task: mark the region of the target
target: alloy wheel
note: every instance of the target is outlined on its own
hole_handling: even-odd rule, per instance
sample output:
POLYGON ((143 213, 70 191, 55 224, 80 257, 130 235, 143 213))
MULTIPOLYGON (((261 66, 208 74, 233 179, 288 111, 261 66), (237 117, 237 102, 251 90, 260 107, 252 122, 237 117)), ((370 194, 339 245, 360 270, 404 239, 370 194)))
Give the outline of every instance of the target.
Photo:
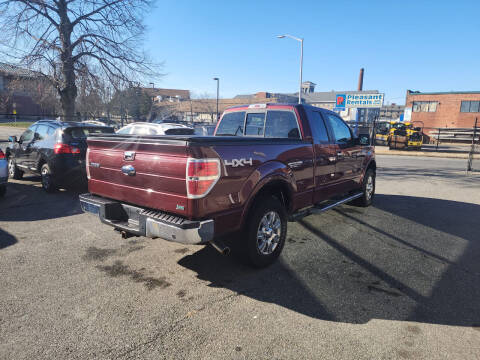
POLYGON ((263 255, 269 255, 273 253, 277 247, 281 237, 281 221, 280 217, 278 213, 274 211, 270 211, 264 215, 261 220, 257 232, 257 247, 259 252, 263 255))
POLYGON ((373 177, 374 176, 370 175, 367 180, 366 187, 366 191, 365 189, 366 195, 367 200, 370 200, 372 196, 374 189, 374 182, 373 177))

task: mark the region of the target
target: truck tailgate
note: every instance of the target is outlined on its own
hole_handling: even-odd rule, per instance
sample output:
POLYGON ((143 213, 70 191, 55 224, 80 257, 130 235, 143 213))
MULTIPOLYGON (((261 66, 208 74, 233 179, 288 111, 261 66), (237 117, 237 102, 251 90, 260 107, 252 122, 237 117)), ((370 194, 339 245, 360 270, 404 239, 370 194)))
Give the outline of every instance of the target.
POLYGON ((88 183, 90 193, 141 206, 179 214, 185 216, 187 207, 186 181, 187 142, 183 140, 162 138, 150 139, 129 136, 125 137, 116 135, 104 137, 88 137, 87 165, 88 183))

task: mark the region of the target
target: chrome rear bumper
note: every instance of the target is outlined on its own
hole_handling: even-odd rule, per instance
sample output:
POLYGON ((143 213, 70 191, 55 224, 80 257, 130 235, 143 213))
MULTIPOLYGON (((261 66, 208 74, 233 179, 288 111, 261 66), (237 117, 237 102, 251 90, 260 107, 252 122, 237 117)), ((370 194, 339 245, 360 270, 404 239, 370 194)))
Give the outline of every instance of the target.
POLYGON ((88 193, 80 195, 80 203, 83 211, 94 214, 99 216, 100 221, 122 231, 139 236, 144 236, 152 238, 162 238, 166 240, 187 244, 197 244, 206 243, 212 241, 214 236, 214 220, 193 221, 159 211, 146 209, 97 196, 88 193))

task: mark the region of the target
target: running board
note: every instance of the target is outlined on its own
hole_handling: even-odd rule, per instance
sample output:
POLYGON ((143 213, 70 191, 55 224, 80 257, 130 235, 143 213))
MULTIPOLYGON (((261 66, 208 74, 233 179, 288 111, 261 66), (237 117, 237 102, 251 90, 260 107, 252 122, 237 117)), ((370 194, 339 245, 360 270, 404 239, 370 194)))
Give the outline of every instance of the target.
POLYGON ((288 220, 292 222, 299 220, 304 217, 313 214, 319 214, 331 209, 335 207, 359 198, 363 195, 363 191, 334 202, 328 202, 325 204, 320 204, 298 212, 290 215, 288 220))

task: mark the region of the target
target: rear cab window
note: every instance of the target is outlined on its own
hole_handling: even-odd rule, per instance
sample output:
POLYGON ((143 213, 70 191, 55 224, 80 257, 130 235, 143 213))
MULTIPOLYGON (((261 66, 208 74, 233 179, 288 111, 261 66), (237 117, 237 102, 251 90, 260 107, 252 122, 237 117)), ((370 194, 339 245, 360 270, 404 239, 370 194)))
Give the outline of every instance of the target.
POLYGON ((298 127, 297 120, 293 112, 289 111, 279 110, 268 110, 267 113, 267 117, 265 127, 265 137, 272 138, 281 138, 300 139, 300 133, 298 127))
POLYGON ((220 122, 220 123, 216 132, 216 136, 243 136, 244 132, 245 112, 243 111, 239 111, 237 112, 230 112, 225 114, 220 122))
POLYGON ((268 109, 263 112, 257 110, 248 112, 240 111, 226 113, 221 120, 215 135, 218 136, 246 136, 255 137, 278 138, 301 139, 299 127, 295 113, 290 110, 284 110, 268 109))
POLYGON ((265 113, 248 113, 247 115, 245 129, 245 135, 248 136, 263 136, 264 134, 265 118, 265 113))

